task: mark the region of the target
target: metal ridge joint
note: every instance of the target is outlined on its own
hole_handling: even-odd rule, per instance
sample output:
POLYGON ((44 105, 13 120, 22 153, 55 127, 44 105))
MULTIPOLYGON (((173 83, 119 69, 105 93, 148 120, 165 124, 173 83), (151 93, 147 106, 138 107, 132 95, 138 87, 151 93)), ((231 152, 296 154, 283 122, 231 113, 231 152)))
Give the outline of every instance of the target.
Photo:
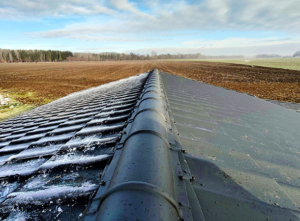
POLYGON ((158 70, 154 69, 149 75, 135 110, 127 127, 124 131, 122 138, 123 148, 118 149, 121 153, 113 172, 113 174, 106 190, 101 197, 98 209, 97 220, 134 220, 138 219, 147 220, 156 220, 177 221, 182 215, 177 202, 176 197, 173 172, 170 160, 170 146, 168 140, 168 114, 165 108, 165 102, 158 70), (156 90, 149 90, 152 86, 156 90), (148 202, 143 203, 146 197, 148 202), (146 98, 143 97, 147 94, 146 98))

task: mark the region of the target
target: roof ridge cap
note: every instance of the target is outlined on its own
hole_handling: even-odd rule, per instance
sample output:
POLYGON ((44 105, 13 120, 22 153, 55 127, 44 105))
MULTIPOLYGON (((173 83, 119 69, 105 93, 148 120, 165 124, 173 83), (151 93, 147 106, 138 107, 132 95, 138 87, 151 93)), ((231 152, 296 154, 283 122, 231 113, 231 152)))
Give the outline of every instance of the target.
MULTIPOLYGON (((139 219, 148 220, 162 219, 167 221, 171 221, 181 219, 183 214, 177 199, 174 179, 180 179, 174 176, 171 160, 170 146, 168 140, 168 134, 170 130, 168 114, 164 97, 163 89, 158 69, 154 69, 149 75, 131 118, 127 126, 123 131, 123 135, 120 142, 116 148, 116 152, 109 169, 112 175, 103 176, 103 183, 94 199, 98 205, 96 207, 97 215, 93 217, 97 220, 115 220, 127 218, 131 220, 139 219), (130 189, 127 183, 131 184, 130 189), (122 208, 115 211, 116 208, 122 208), (147 198, 147 203, 144 199, 147 198)), ((85 220, 90 220, 87 216, 85 220)))

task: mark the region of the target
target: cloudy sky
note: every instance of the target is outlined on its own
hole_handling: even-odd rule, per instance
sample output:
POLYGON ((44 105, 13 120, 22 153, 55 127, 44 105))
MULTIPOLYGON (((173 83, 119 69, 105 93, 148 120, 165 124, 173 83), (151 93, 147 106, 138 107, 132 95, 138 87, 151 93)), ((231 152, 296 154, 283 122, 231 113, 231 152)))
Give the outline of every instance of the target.
POLYGON ((0 48, 19 49, 44 49, 69 50, 77 52, 102 52, 106 51, 123 52, 132 52, 146 54, 154 50, 160 53, 200 53, 208 55, 234 55, 241 54, 250 56, 262 53, 277 53, 283 55, 292 55, 295 51, 300 50, 300 0, 294 0, 173 0, 169 1, 161 0, 55 0, 48 1, 42 0, 0 0, 0 13, 1 31, 0 48))

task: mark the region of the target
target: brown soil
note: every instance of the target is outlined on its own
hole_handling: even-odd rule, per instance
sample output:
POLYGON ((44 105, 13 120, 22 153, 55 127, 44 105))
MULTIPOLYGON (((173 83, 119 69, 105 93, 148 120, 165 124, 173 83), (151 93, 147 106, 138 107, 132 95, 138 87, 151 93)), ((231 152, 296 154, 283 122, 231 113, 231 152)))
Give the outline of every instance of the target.
POLYGON ((300 72, 291 70, 269 68, 263 67, 253 67, 244 65, 193 61, 130 61, 126 62, 78 62, 48 63, 0 64, 0 88, 8 93, 25 94, 28 92, 34 92, 34 96, 21 96, 15 99, 25 104, 29 104, 40 105, 64 96, 73 92, 78 91, 134 75, 156 68, 165 72, 226 88, 250 94, 261 98, 285 101, 296 102, 300 103, 300 72))

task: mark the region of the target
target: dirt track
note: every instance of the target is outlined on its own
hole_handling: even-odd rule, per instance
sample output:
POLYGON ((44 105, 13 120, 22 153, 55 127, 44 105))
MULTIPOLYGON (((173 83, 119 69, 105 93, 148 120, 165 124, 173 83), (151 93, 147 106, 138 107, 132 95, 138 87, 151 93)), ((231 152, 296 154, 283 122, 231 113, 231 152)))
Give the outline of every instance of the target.
POLYGON ((219 86, 254 95, 261 98, 295 102, 300 103, 300 72, 291 70, 277 69, 262 67, 255 67, 233 64, 192 61, 143 61, 131 62, 82 62, 60 63, 39 63, 17 64, 0 64, 0 89, 9 93, 26 94, 26 92, 34 92, 34 96, 21 96, 16 99, 23 103, 30 104, 39 105, 67 95, 73 92, 85 89, 141 73, 155 68, 176 75, 190 78, 207 83, 219 86))

